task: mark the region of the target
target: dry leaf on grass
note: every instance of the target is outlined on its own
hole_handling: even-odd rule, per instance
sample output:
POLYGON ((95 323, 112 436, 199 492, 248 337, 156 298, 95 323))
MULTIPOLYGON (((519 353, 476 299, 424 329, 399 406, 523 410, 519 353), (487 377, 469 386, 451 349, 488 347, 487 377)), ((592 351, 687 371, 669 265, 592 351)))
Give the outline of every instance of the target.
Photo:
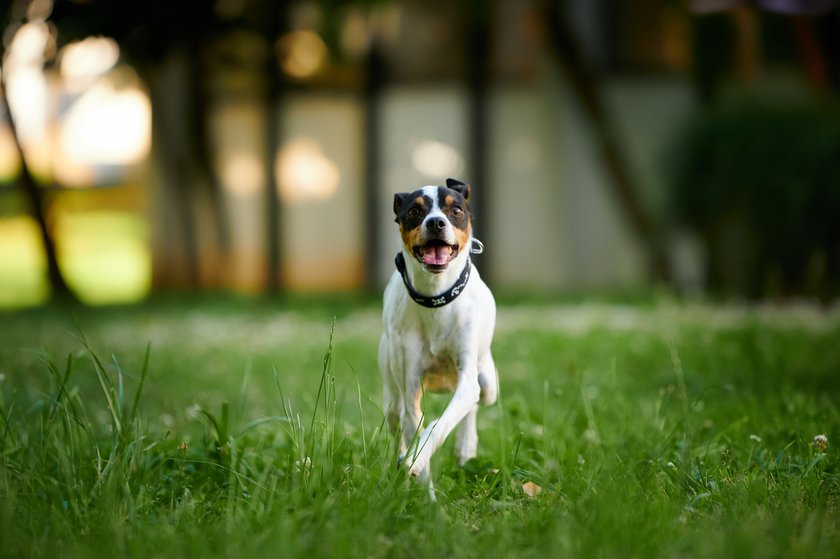
POLYGON ((536 498, 542 491, 542 487, 539 485, 531 481, 528 481, 522 484, 522 490, 528 497, 532 498, 536 498))

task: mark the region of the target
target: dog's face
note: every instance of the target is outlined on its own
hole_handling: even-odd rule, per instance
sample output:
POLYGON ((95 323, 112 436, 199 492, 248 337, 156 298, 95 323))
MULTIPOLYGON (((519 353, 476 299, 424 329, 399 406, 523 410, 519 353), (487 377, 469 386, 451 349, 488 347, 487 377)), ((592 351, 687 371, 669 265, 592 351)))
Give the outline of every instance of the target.
POLYGON ((442 273, 454 259, 464 250, 468 250, 471 234, 471 215, 469 206, 470 186, 454 179, 447 179, 446 186, 427 186, 414 192, 396 194, 394 200, 394 208, 403 243, 407 249, 430 273, 442 273))

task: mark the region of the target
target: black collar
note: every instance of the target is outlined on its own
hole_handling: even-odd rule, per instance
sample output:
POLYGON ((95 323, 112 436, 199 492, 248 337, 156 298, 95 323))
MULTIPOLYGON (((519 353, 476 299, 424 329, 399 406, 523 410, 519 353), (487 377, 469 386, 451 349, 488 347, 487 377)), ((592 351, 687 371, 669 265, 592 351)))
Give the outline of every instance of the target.
POLYGON ((453 286, 439 295, 431 297, 420 294, 412 287, 406 271, 406 264, 402 251, 396 255, 395 261, 397 269, 400 273, 410 297, 417 303, 425 307, 432 308, 436 308, 444 306, 452 302, 461 294, 469 279, 471 266, 469 258, 463 270, 453 286))

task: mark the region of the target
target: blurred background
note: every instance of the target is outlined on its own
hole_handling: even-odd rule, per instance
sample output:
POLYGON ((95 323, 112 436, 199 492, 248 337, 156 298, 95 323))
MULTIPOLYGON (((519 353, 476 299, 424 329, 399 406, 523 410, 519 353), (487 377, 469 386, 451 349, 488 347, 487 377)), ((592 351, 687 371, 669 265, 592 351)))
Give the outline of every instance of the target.
POLYGON ((806 297, 828 301, 840 294, 840 16, 834 0, 663 0, 313 1, 232 0, 119 2, 114 0, 18 0, 2 3, 2 118, 0 122, 0 308, 34 306, 56 298, 94 305, 135 302, 156 292, 315 293, 378 291, 392 272, 399 239, 393 221, 392 194, 455 177, 473 184, 476 235, 488 247, 478 266, 493 288, 514 293, 623 292, 665 287, 679 293, 763 298, 806 297))

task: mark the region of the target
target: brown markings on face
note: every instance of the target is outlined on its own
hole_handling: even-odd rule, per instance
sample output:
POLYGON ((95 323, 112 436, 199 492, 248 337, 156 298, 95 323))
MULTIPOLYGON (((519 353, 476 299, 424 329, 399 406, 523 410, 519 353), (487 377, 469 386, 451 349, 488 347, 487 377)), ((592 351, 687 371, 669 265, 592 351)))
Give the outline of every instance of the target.
POLYGON ((450 188, 440 187, 438 201, 442 211, 453 226, 453 230, 459 250, 464 249, 467 245, 471 236, 471 218, 467 199, 458 191, 450 188))
POLYGON ((460 250, 466 247, 469 242, 471 235, 471 226, 468 222, 467 228, 463 229, 455 228, 454 232, 457 244, 460 250))
POLYGON ((402 240, 405 246, 411 249, 421 244, 422 240, 422 227, 416 227, 407 231, 401 224, 400 229, 402 240))
POLYGON ((421 243, 420 239, 423 220, 430 210, 433 204, 431 199, 427 198, 419 191, 406 196, 406 203, 402 204, 397 213, 397 220, 403 242, 407 247, 412 248, 421 243))
POLYGON ((467 229, 453 228, 453 231, 457 248, 456 250, 456 254, 460 253, 463 250, 468 250, 468 246, 470 241, 471 235, 471 228, 468 223, 467 229))

